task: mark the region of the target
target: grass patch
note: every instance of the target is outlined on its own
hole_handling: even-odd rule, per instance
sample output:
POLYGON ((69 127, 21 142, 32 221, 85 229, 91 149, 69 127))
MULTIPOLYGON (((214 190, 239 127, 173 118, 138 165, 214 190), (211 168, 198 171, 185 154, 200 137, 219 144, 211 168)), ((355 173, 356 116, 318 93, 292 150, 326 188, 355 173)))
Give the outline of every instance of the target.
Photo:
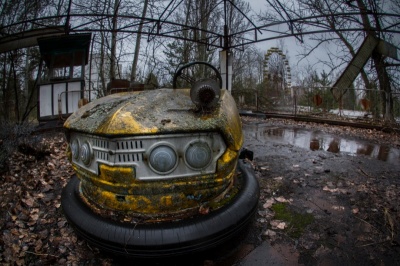
POLYGON ((299 238, 303 233, 306 227, 314 221, 313 215, 309 214, 302 214, 295 211, 289 209, 286 203, 277 203, 271 206, 272 210, 276 213, 274 219, 283 221, 287 223, 286 231, 290 237, 295 238, 299 238))

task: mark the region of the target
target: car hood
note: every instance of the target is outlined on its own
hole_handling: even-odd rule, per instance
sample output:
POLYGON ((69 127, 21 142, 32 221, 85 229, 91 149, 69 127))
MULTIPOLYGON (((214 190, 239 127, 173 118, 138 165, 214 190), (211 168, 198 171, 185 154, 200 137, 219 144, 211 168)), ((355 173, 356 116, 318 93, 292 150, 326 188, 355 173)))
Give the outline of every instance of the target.
POLYGON ((195 104, 191 101, 189 89, 159 89, 147 91, 132 92, 113 94, 96 100, 80 108, 67 119, 63 126, 68 130, 72 130, 97 135, 110 136, 122 136, 145 135, 179 133, 202 132, 207 132, 214 131, 222 133, 226 141, 229 148, 237 151, 241 148, 243 141, 241 122, 235 102, 230 93, 225 90, 221 90, 221 96, 217 107, 210 111, 204 112, 197 110, 195 104))

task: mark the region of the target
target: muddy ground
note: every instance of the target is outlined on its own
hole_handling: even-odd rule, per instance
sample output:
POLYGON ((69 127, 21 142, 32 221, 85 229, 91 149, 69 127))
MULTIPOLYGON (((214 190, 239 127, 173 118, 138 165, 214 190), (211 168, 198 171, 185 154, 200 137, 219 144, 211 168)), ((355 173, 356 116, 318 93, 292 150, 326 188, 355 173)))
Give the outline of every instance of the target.
MULTIPOLYGON (((242 238, 208 254, 198 260, 191 259, 190 265, 240 265, 244 266, 273 264, 278 265, 400 265, 400 208, 399 204, 400 188, 400 159, 398 151, 400 144, 399 135, 379 132, 372 130, 330 126, 321 124, 303 123, 286 120, 243 118, 245 137, 244 147, 254 152, 254 158, 251 162, 260 184, 259 210, 247 233, 242 238), (310 139, 308 146, 274 139, 270 132, 280 128, 298 129, 328 133, 341 139, 361 140, 386 148, 377 150, 377 156, 361 155, 370 145, 360 146, 357 153, 342 152, 335 141, 317 144, 314 137, 310 139), (389 150, 395 151, 390 156, 386 154, 389 150)), ((31 154, 27 151, 16 151, 9 159, 9 169, 1 174, 0 201, 0 265, 122 265, 128 263, 107 255, 78 238, 64 217, 60 205, 61 190, 73 173, 65 154, 66 143, 62 133, 43 136, 45 153, 31 154)), ((373 155, 375 150, 366 153, 373 155)), ((130 261, 128 265, 137 265, 130 261)))
MULTIPOLYGON (((261 120, 248 118, 244 120, 245 140, 245 147, 255 153, 253 163, 261 188, 260 204, 255 227, 261 230, 260 236, 266 243, 268 247, 276 250, 270 255, 282 258, 277 261, 284 265, 400 265, 400 237, 399 233, 400 219, 400 177, 399 136, 395 134, 388 134, 371 130, 340 127, 309 123, 299 123, 286 120, 261 120), (331 142, 316 147, 316 138, 310 137, 309 146, 288 144, 274 136, 273 129, 286 128, 326 133, 334 137, 331 142), (339 142, 350 143, 353 139, 365 145, 358 145, 355 151, 341 152, 339 142), (379 151, 366 153, 362 149, 367 149, 375 144, 379 151), (389 150, 392 155, 390 161, 388 157, 389 150)), ((259 252, 251 258, 244 259, 239 265, 261 265, 257 262, 267 261, 259 252)))

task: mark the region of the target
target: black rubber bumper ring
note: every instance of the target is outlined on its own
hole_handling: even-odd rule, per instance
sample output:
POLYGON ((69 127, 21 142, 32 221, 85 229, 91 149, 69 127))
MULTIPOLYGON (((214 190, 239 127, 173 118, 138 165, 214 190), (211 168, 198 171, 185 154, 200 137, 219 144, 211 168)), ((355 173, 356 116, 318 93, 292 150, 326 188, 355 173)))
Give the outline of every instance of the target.
POLYGON ((63 190, 61 200, 62 208, 67 219, 74 228, 77 234, 90 243, 108 252, 142 259, 170 257, 193 254, 204 251, 219 245, 239 234, 242 230, 253 218, 258 206, 259 186, 251 166, 239 159, 238 168, 242 173, 242 188, 230 204, 208 214, 173 222, 164 222, 152 224, 128 224, 107 219, 96 214, 82 201, 79 195, 79 179, 74 175, 63 190))

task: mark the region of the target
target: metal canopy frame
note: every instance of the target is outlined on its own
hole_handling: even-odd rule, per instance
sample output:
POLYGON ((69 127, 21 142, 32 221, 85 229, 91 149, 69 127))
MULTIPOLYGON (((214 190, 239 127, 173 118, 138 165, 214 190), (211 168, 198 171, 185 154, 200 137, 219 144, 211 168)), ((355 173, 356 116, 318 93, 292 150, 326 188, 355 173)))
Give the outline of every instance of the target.
MULTIPOLYGON (((303 42, 303 36, 311 34, 332 32, 332 30, 317 24, 318 19, 323 18, 323 15, 294 18, 287 14, 281 16, 282 20, 268 23, 258 26, 249 18, 230 0, 220 0, 211 10, 218 8, 223 4, 224 20, 224 27, 218 31, 213 31, 202 29, 198 26, 192 26, 168 20, 184 0, 171 0, 162 12, 157 18, 140 16, 129 14, 117 14, 118 24, 117 29, 99 27, 99 22, 116 18, 116 14, 84 13, 77 13, 71 9, 72 0, 70 0, 67 15, 40 17, 0 27, 0 53, 19 48, 37 45, 36 39, 45 35, 60 34, 99 32, 109 32, 116 31, 120 34, 146 34, 149 41, 157 37, 177 39, 203 44, 210 48, 219 48, 224 50, 235 49, 241 49, 245 46, 254 43, 290 37, 294 37, 303 42), (241 31, 236 31, 228 28, 227 10, 229 5, 240 13, 249 23, 249 28, 241 31), (300 25, 306 25, 312 27, 305 32, 300 25), (64 21, 63 25, 54 25, 52 21, 64 21), (187 38, 175 33, 187 31, 187 38), (206 37, 202 39, 197 38, 202 31, 206 37), (21 28, 30 29, 25 31, 20 31, 21 28)), ((398 22, 383 29, 382 32, 399 34, 398 22)), ((386 13, 374 13, 373 15, 391 17, 400 20, 400 14, 386 13)), ((365 29, 360 27, 346 28, 339 31, 359 31, 365 29)), ((346 16, 361 15, 355 12, 353 13, 339 13, 335 16, 346 16)))

